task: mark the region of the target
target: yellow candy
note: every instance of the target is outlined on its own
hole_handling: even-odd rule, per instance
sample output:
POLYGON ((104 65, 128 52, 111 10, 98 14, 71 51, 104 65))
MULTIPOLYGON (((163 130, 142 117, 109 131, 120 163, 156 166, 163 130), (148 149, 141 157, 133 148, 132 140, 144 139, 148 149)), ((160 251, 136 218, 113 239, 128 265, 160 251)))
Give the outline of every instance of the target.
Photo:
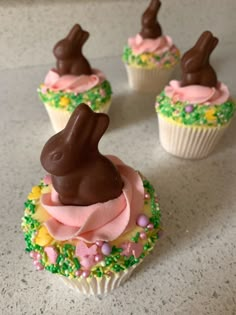
POLYGON ((211 122, 215 122, 217 121, 217 117, 215 115, 214 117, 215 111, 214 109, 210 109, 206 111, 205 116, 207 120, 211 122))
POLYGON ((64 96, 62 97, 61 97, 60 101, 60 105, 63 107, 67 106, 70 102, 70 99, 68 97, 64 96))
POLYGON ((145 62, 149 60, 149 56, 147 55, 142 55, 141 58, 142 61, 145 62))
POLYGON ((31 193, 28 195, 28 199, 32 200, 37 199, 39 198, 41 194, 41 190, 40 187, 36 186, 35 185, 32 189, 31 193))
POLYGON ((45 228, 47 227, 41 226, 43 227, 40 227, 34 240, 34 241, 37 245, 44 246, 45 246, 51 243, 53 239, 48 232, 49 231, 45 228))

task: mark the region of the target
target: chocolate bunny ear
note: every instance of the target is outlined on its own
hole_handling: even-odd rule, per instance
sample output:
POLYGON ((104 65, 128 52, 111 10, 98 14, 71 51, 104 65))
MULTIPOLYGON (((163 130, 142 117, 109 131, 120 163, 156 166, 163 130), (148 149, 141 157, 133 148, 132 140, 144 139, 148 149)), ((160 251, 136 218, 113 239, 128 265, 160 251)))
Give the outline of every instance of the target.
MULTIPOLYGON (((205 54, 208 51, 212 44, 216 39, 216 44, 218 43, 218 39, 213 36, 213 35, 210 31, 206 31, 201 34, 201 35, 194 46, 197 50, 204 51, 205 54)), ((213 50, 215 47, 212 49, 213 50)))
POLYGON ((161 4, 160 0, 151 0, 151 1, 149 5, 145 11, 142 16, 142 29, 140 33, 140 35, 144 38, 149 38, 154 39, 160 37, 162 34, 162 30, 160 25, 157 20, 157 13, 158 13, 161 6, 161 4))
POLYGON ((77 35, 82 29, 80 25, 79 24, 75 24, 70 31, 66 37, 67 39, 71 41, 75 40, 77 35))
POLYGON ((79 48, 79 47, 82 48, 83 44, 86 42, 89 37, 89 32, 86 31, 82 29, 82 28, 79 24, 75 24, 69 33, 66 38, 70 41, 74 42, 76 47, 79 48))
POLYGON ((88 143, 90 137, 93 132, 96 122, 95 113, 91 110, 89 106, 83 103, 82 103, 75 109, 66 126, 63 132, 65 140, 65 142, 71 145, 71 146, 78 147, 87 146, 86 143, 88 143))
POLYGON ((99 113, 101 114, 96 114, 95 125, 93 132, 90 139, 90 148, 93 150, 97 150, 98 144, 101 138, 105 132, 108 127, 109 123, 109 116, 105 114, 99 113))

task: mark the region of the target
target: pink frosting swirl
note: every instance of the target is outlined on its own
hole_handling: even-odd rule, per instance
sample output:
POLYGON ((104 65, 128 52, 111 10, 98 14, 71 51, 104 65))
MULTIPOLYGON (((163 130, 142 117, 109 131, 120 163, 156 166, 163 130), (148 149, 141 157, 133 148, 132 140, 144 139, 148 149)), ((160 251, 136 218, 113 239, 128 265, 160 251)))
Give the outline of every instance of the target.
POLYGON ((78 76, 72 75, 64 75, 60 77, 58 73, 54 70, 50 70, 46 76, 44 83, 44 88, 49 89, 53 91, 62 91, 67 92, 82 93, 87 91, 99 84, 103 82, 105 78, 104 74, 100 71, 96 69, 93 69, 93 74, 89 75, 82 75, 78 76))
POLYGON ((132 49, 134 54, 138 55, 146 52, 153 53, 158 54, 156 55, 161 55, 167 51, 169 51, 173 48, 175 47, 171 38, 172 37, 166 36, 161 36, 155 39, 145 39, 139 34, 138 34, 134 37, 132 37, 128 39, 128 43, 129 45, 132 49))
POLYGON ((228 89, 226 85, 220 82, 219 81, 217 87, 209 87, 198 85, 193 85, 189 86, 181 87, 181 82, 176 80, 172 80, 169 84, 164 90, 166 95, 171 98, 174 102, 179 101, 184 102, 195 103, 205 105, 219 105, 225 102, 229 99, 230 94, 228 89))
POLYGON ((99 203, 89 206, 65 206, 60 203, 57 192, 53 189, 51 193, 43 194, 41 198, 41 203, 44 208, 52 217, 44 223, 50 235, 56 240, 63 241, 76 238, 90 243, 100 240, 105 241, 111 241, 119 237, 124 232, 128 230, 135 225, 137 216, 141 213, 144 203, 144 192, 143 183, 138 173, 114 156, 108 156, 109 159, 115 164, 119 171, 124 182, 124 186, 122 194, 117 198, 103 203, 99 203))

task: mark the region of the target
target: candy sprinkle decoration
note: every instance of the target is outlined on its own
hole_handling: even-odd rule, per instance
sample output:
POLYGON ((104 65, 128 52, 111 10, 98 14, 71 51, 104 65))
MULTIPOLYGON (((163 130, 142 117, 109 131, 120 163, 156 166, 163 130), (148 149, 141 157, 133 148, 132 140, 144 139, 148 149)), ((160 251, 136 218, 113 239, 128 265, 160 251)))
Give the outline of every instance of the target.
POLYGON ((38 219, 42 213, 45 214, 39 206, 39 200, 42 194, 50 191, 50 181, 43 181, 37 186, 35 186, 29 198, 26 202, 24 216, 22 220, 22 228, 24 233, 26 245, 26 251, 30 253, 30 257, 32 257, 34 266, 37 270, 41 270, 45 269, 53 273, 56 273, 71 279, 89 278, 96 277, 109 277, 114 274, 128 269, 134 265, 140 263, 143 259, 153 248, 161 232, 160 221, 161 215, 157 198, 153 187, 146 179, 142 179, 145 192, 144 199, 144 205, 145 213, 140 214, 137 218, 137 224, 133 231, 128 233, 120 242, 117 240, 111 242, 97 241, 92 244, 88 244, 83 241, 74 239, 66 242, 57 241, 52 238, 43 224, 43 221, 38 219), (35 199, 36 195, 38 199, 35 199))

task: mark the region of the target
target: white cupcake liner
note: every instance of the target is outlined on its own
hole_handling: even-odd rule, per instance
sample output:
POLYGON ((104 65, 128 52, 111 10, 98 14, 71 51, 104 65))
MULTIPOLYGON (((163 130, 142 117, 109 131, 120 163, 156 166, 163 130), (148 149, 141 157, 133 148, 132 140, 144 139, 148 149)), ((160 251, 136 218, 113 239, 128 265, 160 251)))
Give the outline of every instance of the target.
POLYGON ((59 276, 62 281, 70 288, 74 289, 79 293, 81 293, 87 295, 105 295, 109 293, 120 286, 121 285, 130 277, 134 270, 139 264, 133 266, 126 270, 122 271, 118 273, 114 273, 109 277, 104 276, 100 278, 96 277, 90 278, 86 278, 70 279, 66 277, 62 276, 59 276))
POLYGON ((229 125, 229 122, 227 125, 214 127, 194 127, 181 125, 164 118, 162 115, 158 114, 159 128, 159 135, 161 144, 164 149, 169 153, 178 157, 189 159, 201 159, 206 157, 212 152, 229 125))
POLYGON ((152 69, 147 69, 134 67, 126 64, 127 65, 125 65, 128 77, 128 81, 131 88, 138 91, 147 92, 153 92, 160 93, 170 80, 173 72, 175 68, 175 66, 172 67, 168 69, 162 69, 158 68, 152 69))
MULTIPOLYGON (((44 104, 48 114, 53 128, 56 133, 64 129, 72 113, 68 112, 68 111, 56 108, 54 108, 46 103, 44 104)), ((111 103, 111 99, 105 103, 101 108, 101 110, 97 110, 96 112, 103 113, 108 113, 111 103)))

